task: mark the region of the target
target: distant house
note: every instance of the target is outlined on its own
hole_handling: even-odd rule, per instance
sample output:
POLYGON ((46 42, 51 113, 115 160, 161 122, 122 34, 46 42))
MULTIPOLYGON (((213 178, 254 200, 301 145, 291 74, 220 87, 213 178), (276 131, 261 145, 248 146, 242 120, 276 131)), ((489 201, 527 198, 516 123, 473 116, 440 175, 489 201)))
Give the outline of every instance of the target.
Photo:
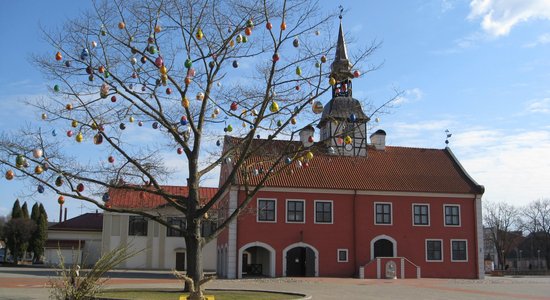
POLYGON ((65 264, 68 265, 75 263, 83 265, 93 265, 99 258, 101 254, 101 243, 103 224, 103 214, 99 213, 85 213, 85 214, 57 223, 50 225, 47 232, 48 236, 45 246, 45 263, 51 265, 58 265, 60 262, 60 255, 62 256, 65 264))
MULTIPOLYGON (((186 270, 186 249, 184 237, 177 231, 170 230, 156 222, 133 213, 113 213, 105 211, 103 219, 102 248, 104 252, 113 249, 122 243, 129 243, 134 250, 144 250, 137 255, 127 260, 121 267, 135 269, 169 269, 186 270)), ((185 228, 185 218, 181 212, 168 205, 162 197, 128 189, 110 189, 107 204, 114 208, 122 208, 130 211, 137 210, 159 213, 170 223, 185 228)), ((203 248, 203 262, 205 271, 216 271, 216 241, 215 239, 203 248)), ((161 186, 164 190, 171 194, 180 195, 188 195, 188 187, 174 186, 161 186)), ((204 187, 200 189, 201 201, 205 201, 211 198, 218 189, 204 187)), ((204 222, 203 234, 209 234, 208 222, 204 222)))

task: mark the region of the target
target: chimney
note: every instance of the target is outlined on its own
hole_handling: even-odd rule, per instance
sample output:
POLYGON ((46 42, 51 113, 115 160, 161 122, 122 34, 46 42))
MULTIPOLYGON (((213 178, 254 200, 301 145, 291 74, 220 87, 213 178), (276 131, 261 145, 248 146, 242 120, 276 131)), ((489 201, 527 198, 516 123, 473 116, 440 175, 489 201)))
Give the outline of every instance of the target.
POLYGON ((385 150, 385 144, 386 132, 383 130, 379 129, 370 136, 371 142, 375 149, 378 150, 382 151, 385 150))
POLYGON ((64 221, 68 220, 67 219, 67 207, 65 207, 64 214, 64 221))

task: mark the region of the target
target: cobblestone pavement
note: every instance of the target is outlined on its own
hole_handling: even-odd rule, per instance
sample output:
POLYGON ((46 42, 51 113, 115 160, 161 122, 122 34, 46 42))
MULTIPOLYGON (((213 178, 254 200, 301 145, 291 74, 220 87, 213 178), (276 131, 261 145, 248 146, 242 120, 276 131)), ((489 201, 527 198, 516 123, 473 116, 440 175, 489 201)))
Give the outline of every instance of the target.
MULTIPOLYGON (((216 280, 208 284, 208 288, 284 291, 301 293, 312 296, 312 299, 423 299, 497 299, 501 300, 514 299, 550 300, 550 277, 529 277, 489 277, 483 280, 431 279, 379 280, 365 280, 346 278, 284 278, 264 279, 216 280)), ((0 299, 48 299, 48 290, 46 286, 50 277, 56 274, 52 269, 10 268, 0 267, 0 299)), ((181 288, 181 283, 173 278, 169 272, 120 271, 111 273, 107 288, 181 288)))

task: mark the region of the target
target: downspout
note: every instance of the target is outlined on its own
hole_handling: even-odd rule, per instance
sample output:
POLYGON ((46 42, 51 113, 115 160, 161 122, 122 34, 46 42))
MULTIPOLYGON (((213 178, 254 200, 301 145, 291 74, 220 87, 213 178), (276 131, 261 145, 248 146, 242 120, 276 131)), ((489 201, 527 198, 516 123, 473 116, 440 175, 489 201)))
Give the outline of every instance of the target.
MULTIPOLYGON (((357 263, 357 249, 356 245, 357 235, 356 237, 357 231, 356 217, 356 213, 357 209, 356 206, 357 190, 354 190, 353 205, 353 211, 352 215, 353 227, 352 231, 353 233, 353 240, 352 238, 353 244, 353 265, 354 265, 358 268, 359 268, 358 264, 357 263)), ((358 273, 358 269, 357 270, 358 273)))

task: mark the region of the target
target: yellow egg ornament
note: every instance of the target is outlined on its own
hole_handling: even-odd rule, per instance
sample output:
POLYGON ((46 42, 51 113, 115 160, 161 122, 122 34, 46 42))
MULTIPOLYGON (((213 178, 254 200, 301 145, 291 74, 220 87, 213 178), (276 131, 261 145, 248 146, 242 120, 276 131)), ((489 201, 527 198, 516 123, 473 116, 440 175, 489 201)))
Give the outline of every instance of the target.
POLYGON ((197 30, 196 37, 198 40, 203 40, 201 39, 205 36, 204 35, 201 28, 200 28, 197 30))
POLYGON ((332 77, 330 77, 329 82, 330 86, 331 84, 332 86, 336 84, 336 80, 332 77))
POLYGON ((76 136, 75 140, 79 143, 81 143, 83 140, 83 136, 81 132, 79 132, 76 136))
POLYGON ((182 101, 182 106, 185 108, 189 108, 190 103, 187 97, 183 97, 185 98, 182 101))
POLYGON ((160 73, 163 75, 166 75, 167 73, 167 69, 165 65, 162 65, 160 69, 160 73))
POLYGON ((273 113, 275 113, 279 111, 279 104, 278 106, 277 102, 273 101, 270 106, 270 111, 273 113))
POLYGON ((344 140, 344 143, 348 145, 352 143, 352 138, 350 136, 346 136, 344 140))
POLYGON ((35 174, 42 174, 44 170, 43 169, 40 165, 37 165, 34 170, 35 174))
POLYGON ((78 122, 76 120, 72 120, 71 125, 74 129, 75 128, 78 126, 78 122))
POLYGON ((307 160, 311 160, 313 157, 314 156, 312 152, 310 151, 309 150, 306 154, 306 156, 307 160))

